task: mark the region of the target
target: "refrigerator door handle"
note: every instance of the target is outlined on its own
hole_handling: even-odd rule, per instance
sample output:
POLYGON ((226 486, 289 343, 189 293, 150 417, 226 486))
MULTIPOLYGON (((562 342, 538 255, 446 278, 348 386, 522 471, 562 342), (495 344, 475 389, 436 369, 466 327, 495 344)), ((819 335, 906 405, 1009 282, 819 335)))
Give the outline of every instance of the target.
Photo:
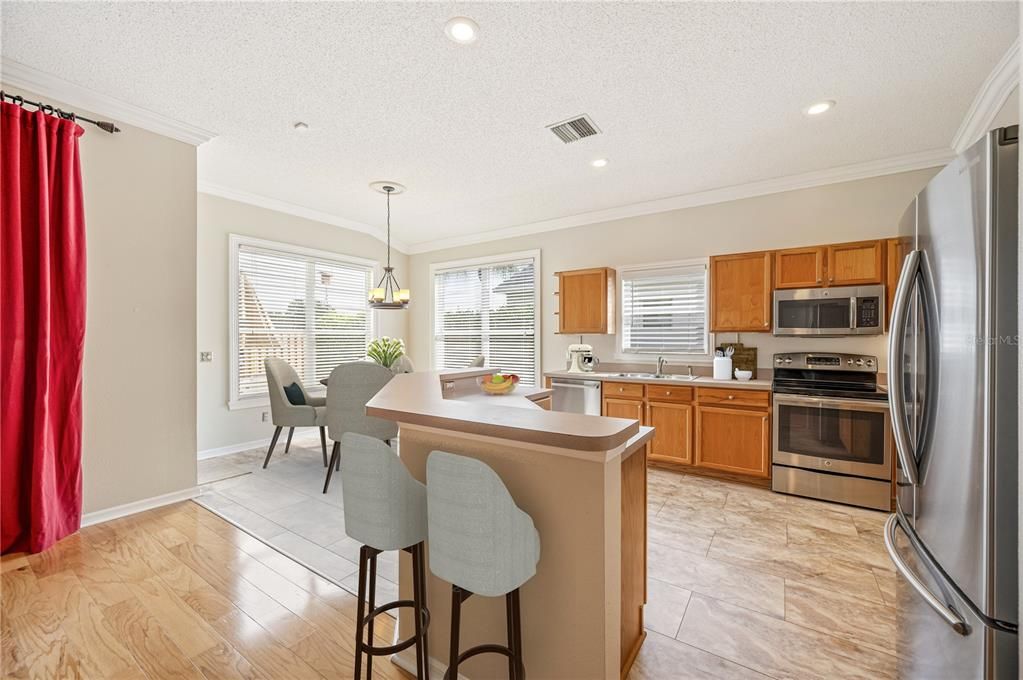
POLYGON ((909 317, 909 299, 916 284, 920 263, 920 250, 913 250, 907 254, 893 301, 889 338, 888 360, 889 374, 889 398, 891 414, 891 423, 898 457, 908 481, 913 486, 918 485, 918 471, 915 454, 909 433, 904 386, 901 369, 904 350, 906 325, 909 317))
POLYGON ((897 514, 892 514, 886 522, 884 529, 884 540, 886 549, 897 570, 929 606, 960 635, 967 635, 970 630, 968 624, 955 610, 948 606, 933 594, 916 574, 909 567, 898 552, 895 543, 895 533, 899 523, 899 518, 897 514))

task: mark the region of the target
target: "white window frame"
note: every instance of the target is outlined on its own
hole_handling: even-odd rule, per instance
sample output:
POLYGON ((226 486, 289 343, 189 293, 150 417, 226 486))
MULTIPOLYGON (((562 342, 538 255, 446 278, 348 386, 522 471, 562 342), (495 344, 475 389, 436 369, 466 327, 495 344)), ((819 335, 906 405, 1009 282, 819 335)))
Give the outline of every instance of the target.
MULTIPOLYGON (((229 263, 228 285, 229 291, 229 395, 228 406, 229 410, 235 410, 265 407, 270 404, 269 395, 240 397, 238 393, 238 277, 239 271, 237 255, 241 246, 246 245, 288 254, 304 256, 366 267, 371 270, 372 286, 383 272, 379 261, 282 242, 263 239, 232 233, 229 237, 228 257, 229 263)), ((374 337, 378 324, 378 310, 370 309, 368 337, 374 337)), ((325 393, 325 388, 321 389, 313 388, 312 393, 318 395, 325 393)))
POLYGON ((617 281, 616 328, 620 329, 616 335, 615 360, 635 362, 644 358, 654 360, 657 356, 694 363, 712 363, 715 336, 710 330, 710 307, 709 256, 682 260, 622 266, 616 267, 617 281), (707 351, 703 353, 676 353, 663 352, 657 353, 635 352, 626 352, 623 345, 625 334, 623 314, 624 300, 624 278, 622 274, 694 266, 704 266, 708 277, 705 287, 705 339, 707 351))
POLYGON ((429 312, 428 316, 429 360, 430 369, 433 370, 435 354, 435 275, 445 271, 471 268, 480 266, 514 262, 532 258, 534 262, 534 383, 538 388, 541 384, 541 360, 542 330, 540 322, 541 316, 541 249, 535 249, 482 257, 434 263, 429 265, 429 312))

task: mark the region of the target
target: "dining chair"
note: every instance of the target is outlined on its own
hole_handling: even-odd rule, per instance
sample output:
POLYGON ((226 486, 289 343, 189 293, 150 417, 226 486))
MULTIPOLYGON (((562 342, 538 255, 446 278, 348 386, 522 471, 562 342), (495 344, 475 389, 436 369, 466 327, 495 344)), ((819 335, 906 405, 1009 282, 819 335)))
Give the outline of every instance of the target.
POLYGON ((283 427, 289 428, 285 449, 285 453, 289 452, 293 434, 295 427, 319 427, 323 464, 327 466, 326 431, 326 397, 311 397, 306 391, 299 376, 292 366, 285 361, 275 357, 267 357, 264 362, 271 408, 271 419, 275 429, 263 466, 267 467, 283 427))
POLYGON ((334 469, 340 470, 341 442, 344 433, 351 432, 375 438, 389 443, 398 435, 398 426, 395 422, 366 415, 366 403, 395 376, 391 370, 371 361, 343 362, 333 370, 328 379, 326 403, 326 417, 327 433, 334 443, 322 493, 327 493, 334 469))
POLYGON ((402 355, 391 367, 392 372, 396 374, 413 373, 414 371, 414 365, 411 359, 406 355, 402 355))
POLYGON ((481 368, 485 366, 486 360, 486 356, 481 354, 474 359, 466 368, 481 368))

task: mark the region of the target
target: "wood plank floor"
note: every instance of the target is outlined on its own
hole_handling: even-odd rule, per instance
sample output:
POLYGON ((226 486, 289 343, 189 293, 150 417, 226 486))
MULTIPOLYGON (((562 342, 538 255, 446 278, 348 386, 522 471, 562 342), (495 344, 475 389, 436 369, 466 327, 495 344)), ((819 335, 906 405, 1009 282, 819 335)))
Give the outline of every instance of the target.
MULTIPOLYGON (((131 678, 265 678, 312 679, 353 677, 356 597, 283 556, 193 502, 184 502, 87 528, 40 555, 4 557, 0 588, 2 657, 0 663, 3 678, 88 678, 117 680, 131 678)), ((380 658, 374 664, 374 677, 398 679, 412 677, 380 658)), ((394 624, 389 617, 378 617, 377 644, 390 644, 394 624)))

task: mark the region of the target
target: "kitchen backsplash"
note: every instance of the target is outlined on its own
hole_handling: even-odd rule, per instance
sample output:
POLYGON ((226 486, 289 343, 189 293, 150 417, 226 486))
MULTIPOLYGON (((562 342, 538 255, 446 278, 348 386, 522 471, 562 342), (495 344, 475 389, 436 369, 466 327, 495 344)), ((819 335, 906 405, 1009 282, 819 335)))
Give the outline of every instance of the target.
MULTIPOLYGON (((759 369, 771 369, 774 353, 810 351, 851 353, 877 356, 879 363, 879 370, 884 373, 887 369, 887 335, 822 338, 778 337, 769 334, 743 333, 738 335, 738 341, 749 347, 757 347, 757 364, 759 369)), ((583 335, 581 341, 593 346, 594 353, 601 363, 600 371, 609 366, 624 366, 628 369, 650 368, 656 362, 656 356, 649 355, 639 356, 617 354, 617 338, 613 335, 583 335)), ((545 341, 543 361, 545 370, 563 370, 565 366, 565 354, 569 344, 580 342, 578 335, 554 335, 545 341)), ((691 363, 695 368, 701 365, 710 366, 712 357, 701 360, 673 359, 668 356, 668 372, 676 373, 685 371, 679 368, 691 363)), ((712 343, 735 342, 737 334, 731 333, 712 334, 712 343)))

